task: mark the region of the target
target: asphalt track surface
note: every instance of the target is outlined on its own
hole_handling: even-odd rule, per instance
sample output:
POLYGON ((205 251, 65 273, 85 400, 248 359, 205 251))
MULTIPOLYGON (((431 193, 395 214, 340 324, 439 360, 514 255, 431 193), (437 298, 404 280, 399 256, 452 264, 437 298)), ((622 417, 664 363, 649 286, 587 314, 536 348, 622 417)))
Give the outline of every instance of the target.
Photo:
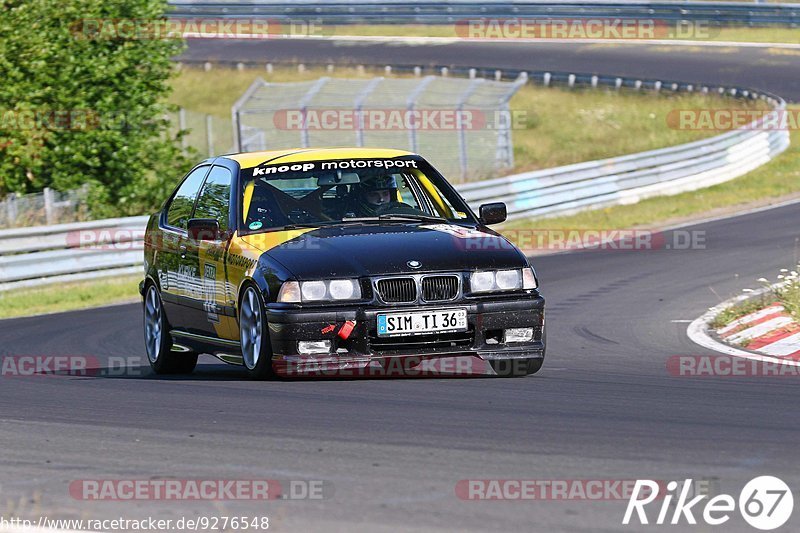
MULTIPOLYGON (((245 380, 240 370, 205 359, 190 378, 162 378, 150 374, 144 357, 140 306, 130 305, 0 322, 0 355, 84 355, 96 357, 99 369, 110 367, 117 358, 130 358, 128 375, 99 377, 41 376, 0 378, 0 493, 10 515, 100 518, 171 518, 226 515, 269 516, 274 531, 494 530, 507 531, 638 531, 644 526, 621 526, 626 501, 463 501, 456 496, 456 483, 465 479, 606 480, 648 478, 661 480, 710 479, 715 491, 737 495, 746 481, 760 475, 778 475, 796 491, 800 485, 796 378, 691 378, 671 376, 665 364, 671 355, 710 354, 685 337, 686 322, 763 276, 771 277, 798 259, 799 204, 684 228, 704 239, 705 246, 687 250, 590 251, 541 257, 534 259, 548 303, 548 357, 539 375, 520 379, 470 378, 342 380, 256 383, 245 380), (164 479, 235 479, 324 480, 331 489, 324 500, 259 502, 81 501, 69 496, 69 482, 80 479, 164 479)), ((797 77, 776 78, 768 88, 786 96, 797 77)), ((724 530, 752 531, 736 512, 724 530)), ((743 75, 738 82, 757 86, 768 79, 743 75)), ((797 512, 786 530, 798 530, 797 512)), ((664 243, 675 242, 668 231, 664 243)))
POLYGON ((189 39, 189 45, 181 59, 198 62, 208 61, 261 63, 294 61, 310 64, 346 63, 371 65, 454 66, 500 69, 506 68, 639 77, 694 83, 747 86, 754 89, 770 91, 792 101, 800 101, 800 49, 659 45, 554 43, 470 42, 455 40, 439 44, 397 41, 378 43, 362 41, 307 39, 228 40, 210 39, 189 39))

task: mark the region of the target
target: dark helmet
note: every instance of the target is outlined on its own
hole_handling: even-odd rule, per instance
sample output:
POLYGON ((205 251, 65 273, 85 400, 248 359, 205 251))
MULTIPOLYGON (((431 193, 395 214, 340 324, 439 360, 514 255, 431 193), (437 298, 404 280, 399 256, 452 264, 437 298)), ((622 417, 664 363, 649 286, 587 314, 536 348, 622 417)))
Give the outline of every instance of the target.
POLYGON ((357 202, 361 211, 366 214, 375 214, 377 209, 382 207, 382 202, 369 201, 369 196, 376 192, 389 192, 388 201, 392 201, 396 196, 397 186, 397 182, 394 176, 390 175, 384 175, 362 181, 359 185, 357 197, 357 202))
POLYGON ((393 190, 397 190, 397 183, 395 177, 391 175, 385 175, 370 179, 361 182, 361 189, 365 192, 370 191, 393 190))

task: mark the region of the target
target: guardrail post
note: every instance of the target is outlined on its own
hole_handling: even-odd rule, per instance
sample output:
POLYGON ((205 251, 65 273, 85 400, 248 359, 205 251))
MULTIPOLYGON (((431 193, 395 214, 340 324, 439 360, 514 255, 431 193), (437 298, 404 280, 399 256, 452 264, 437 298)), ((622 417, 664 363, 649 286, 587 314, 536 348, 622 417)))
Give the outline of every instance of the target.
POLYGON ((442 67, 440 72, 442 77, 447 77, 449 72, 448 68, 446 67, 442 67))
POLYGON ((568 79, 568 87, 573 88, 575 85, 576 78, 575 74, 569 74, 568 79))
POLYGON ((17 197, 16 193, 12 193, 8 195, 6 200, 7 206, 7 214, 9 228, 15 225, 18 214, 17 205, 17 197))
POLYGON ((550 72, 545 72, 543 76, 543 85, 546 87, 550 86, 552 75, 550 72))
POLYGON ((594 75, 591 78, 591 84, 592 88, 597 88, 599 79, 598 76, 594 75))
POLYGON ((267 63, 265 67, 267 74, 272 74, 274 69, 272 63, 267 63))
POLYGON ((468 72, 469 72, 469 79, 475 79, 477 74, 477 70, 474 68, 470 68, 468 72))
POLYGON ((660 81, 656 81, 654 84, 654 90, 659 93, 662 87, 662 82, 660 81))
POLYGON ((501 81, 502 79, 502 71, 500 70, 496 70, 495 73, 495 80, 497 81, 501 81))
POLYGON ((53 190, 47 187, 43 191, 46 224, 50 225, 54 224, 55 216, 55 208, 54 204, 55 202, 54 197, 53 190))
POLYGON ((417 66, 415 66, 413 70, 415 78, 416 77, 420 77, 421 75, 422 70, 421 67, 417 66))
POLYGON ((622 78, 616 78, 615 83, 615 88, 616 90, 620 90, 622 86, 623 81, 622 78))

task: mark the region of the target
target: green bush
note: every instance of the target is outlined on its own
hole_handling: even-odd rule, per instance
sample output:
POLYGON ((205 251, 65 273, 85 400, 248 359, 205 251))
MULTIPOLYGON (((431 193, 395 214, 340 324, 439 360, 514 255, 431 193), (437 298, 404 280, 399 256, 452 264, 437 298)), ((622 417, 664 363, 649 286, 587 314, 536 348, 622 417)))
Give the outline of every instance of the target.
POLYGON ((183 41, 144 31, 138 33, 124 32, 120 21, 144 22, 162 20, 166 7, 166 0, 59 0, 0 0, 0 149, 0 194, 37 192, 47 187, 65 191, 90 183, 93 216, 136 214, 151 210, 187 169, 188 163, 181 154, 177 138, 168 134, 166 97, 173 68, 170 59, 182 50, 183 41), (97 28, 109 30, 92 33, 97 28))

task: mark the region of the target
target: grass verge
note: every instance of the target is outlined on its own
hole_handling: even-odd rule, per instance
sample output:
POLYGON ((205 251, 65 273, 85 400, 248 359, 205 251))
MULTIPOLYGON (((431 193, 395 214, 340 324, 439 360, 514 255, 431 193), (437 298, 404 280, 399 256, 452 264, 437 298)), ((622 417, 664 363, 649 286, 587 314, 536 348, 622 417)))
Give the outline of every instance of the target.
POLYGON ((59 312, 69 311, 135 300, 139 298, 138 287, 141 276, 125 276, 127 277, 81 281, 35 288, 18 289, 0 293, 0 319, 59 312))
MULTIPOLYGON (((792 144, 785 152, 772 161, 741 177, 715 186, 671 196, 661 196, 647 199, 633 205, 622 205, 582 212, 573 215, 541 219, 524 219, 507 224, 502 229, 520 229, 525 228, 539 229, 560 228, 593 229, 597 230, 665 226, 691 219, 709 217, 715 210, 721 214, 741 208, 754 202, 780 198, 800 192, 800 132, 792 131, 792 144)), ((800 106, 790 106, 797 110, 800 106)))
MULTIPOLYGON (((516 33, 517 29, 514 25, 506 29, 499 25, 486 27, 478 26, 478 30, 470 34, 465 21, 457 21, 461 24, 382 24, 366 25, 362 24, 322 25, 314 25, 298 24, 281 28, 282 33, 325 37, 334 36, 410 37, 471 38, 505 38, 511 43, 519 37, 536 38, 535 26, 526 33, 516 33)), ((644 39, 705 41, 716 42, 769 43, 781 43, 796 44, 800 43, 800 33, 796 28, 784 27, 719 27, 699 26, 695 29, 684 28, 677 33, 671 25, 665 25, 663 31, 654 32, 652 37, 643 34, 644 39)), ((585 32, 579 27, 570 35, 575 38, 591 38, 593 34, 585 32)), ((609 41, 616 36, 612 33, 608 33, 609 41)), ((250 33, 245 28, 242 33, 250 33)))
MULTIPOLYGON (((775 303, 781 304, 787 313, 796 320, 800 320, 800 275, 797 270, 791 271, 787 269, 782 269, 776 280, 782 284, 774 286, 766 279, 762 278, 757 281, 768 288, 766 292, 733 305, 721 311, 710 324, 713 329, 721 328, 746 315, 760 310, 775 303)), ((744 289, 744 291, 751 291, 751 289, 744 289)), ((800 264, 796 268, 800 269, 800 264)))
POLYGON ((767 293, 758 297, 746 300, 738 304, 729 307, 720 312, 713 320, 710 324, 711 328, 715 329, 719 329, 744 316, 762 309, 775 302, 775 298, 770 298, 767 293))

